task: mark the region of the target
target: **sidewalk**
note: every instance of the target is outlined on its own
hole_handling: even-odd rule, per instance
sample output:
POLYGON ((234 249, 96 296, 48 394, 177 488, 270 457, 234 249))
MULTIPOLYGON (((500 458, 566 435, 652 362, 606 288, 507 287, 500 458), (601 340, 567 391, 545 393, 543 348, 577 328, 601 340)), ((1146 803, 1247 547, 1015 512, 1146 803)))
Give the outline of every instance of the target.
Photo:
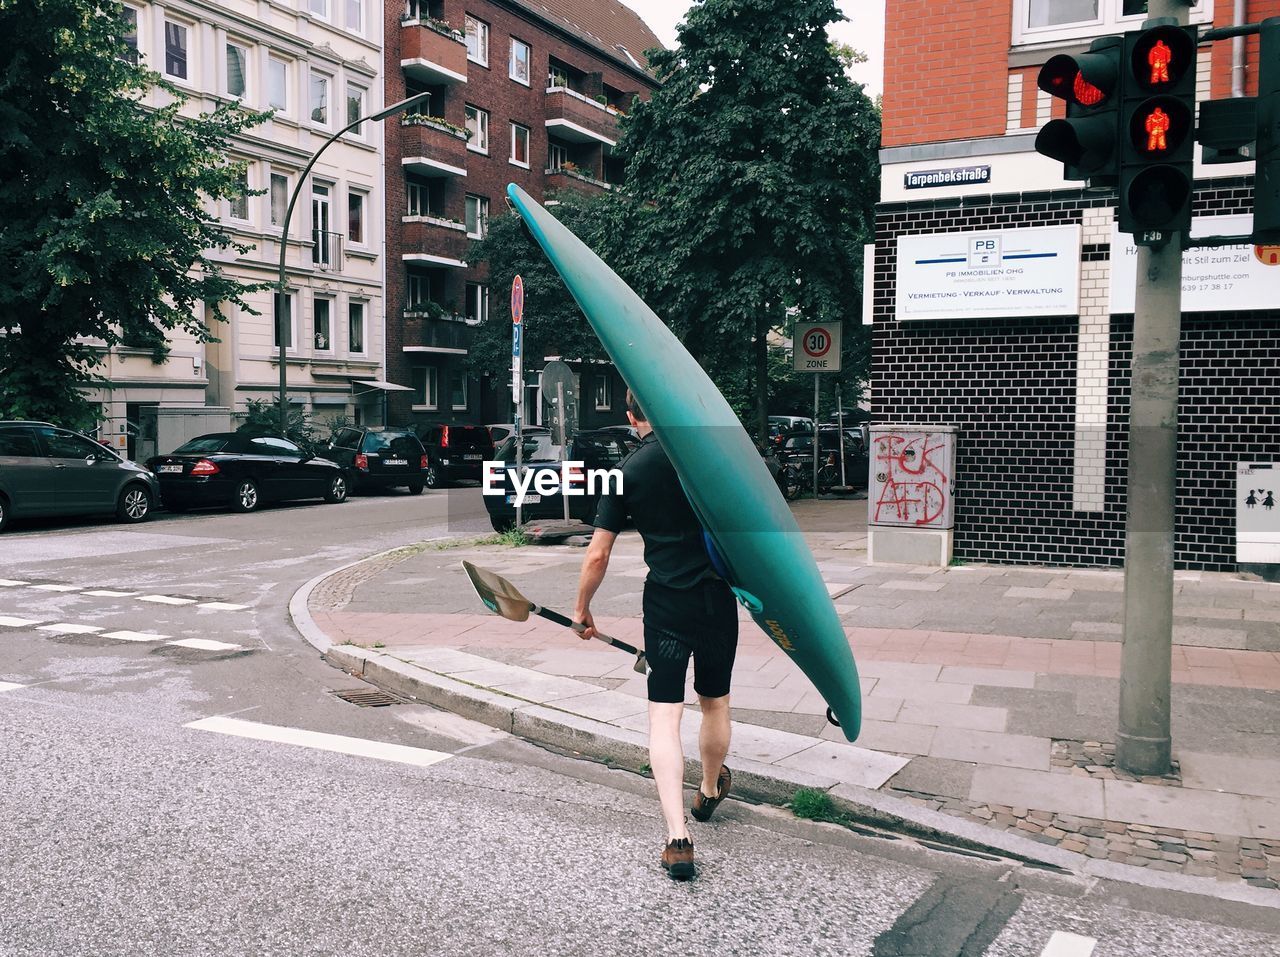
MULTIPOLYGON (((1173 719, 1176 772, 1167 778, 1135 778, 1114 767, 1122 611, 1121 571, 1005 566, 908 567, 866 565, 865 502, 797 502, 796 514, 827 581, 858 662, 864 696, 864 725, 855 747, 824 720, 825 704, 797 668, 745 617, 735 670, 733 767, 748 789, 765 798, 786 800, 798 785, 819 786, 860 813, 1103 876, 1121 876, 1127 867, 1214 880, 1254 899, 1280 899, 1280 586, 1217 573, 1181 572, 1176 575, 1173 719)), ((644 761, 645 683, 621 653, 538 619, 520 625, 483 613, 459 565, 464 558, 509 577, 534 600, 570 612, 583 550, 570 547, 449 546, 436 543, 390 553, 340 570, 300 593, 293 609, 300 627, 335 663, 380 684, 543 740, 637 767, 644 761)), ((594 605, 598 625, 615 637, 641 644, 640 599, 645 570, 638 536, 625 535, 615 548, 610 574, 594 605)), ((697 708, 686 720, 687 753, 696 754, 697 708)))

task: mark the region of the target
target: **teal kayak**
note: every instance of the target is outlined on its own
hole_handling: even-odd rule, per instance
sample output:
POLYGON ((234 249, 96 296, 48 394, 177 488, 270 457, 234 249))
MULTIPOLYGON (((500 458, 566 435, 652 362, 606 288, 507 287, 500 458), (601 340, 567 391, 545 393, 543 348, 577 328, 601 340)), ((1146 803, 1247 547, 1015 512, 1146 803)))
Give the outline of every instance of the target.
POLYGON ((798 665, 827 703, 847 740, 857 739, 861 720, 860 685, 848 640, 818 568, 788 506, 751 439, 713 382, 669 329, 599 257, 518 186, 510 184, 507 195, 586 316, 620 374, 634 392, 677 473, 738 598, 764 632, 798 665))

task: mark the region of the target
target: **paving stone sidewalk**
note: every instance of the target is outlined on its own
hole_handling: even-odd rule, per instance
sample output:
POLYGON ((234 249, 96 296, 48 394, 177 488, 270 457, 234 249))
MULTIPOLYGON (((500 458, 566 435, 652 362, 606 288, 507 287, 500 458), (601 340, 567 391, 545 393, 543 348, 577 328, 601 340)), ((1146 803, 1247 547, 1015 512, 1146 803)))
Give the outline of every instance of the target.
MULTIPOLYGON (((798 502, 795 512, 825 576, 858 662, 864 696, 864 725, 856 748, 824 720, 825 704, 797 668, 744 615, 734 686, 735 755, 882 793, 1093 858, 1276 889, 1280 880, 1280 586, 1225 573, 1180 572, 1176 575, 1173 716, 1176 768, 1165 778, 1136 778, 1114 767, 1122 622, 1122 574, 1119 570, 973 565, 937 568, 866 565, 865 501, 798 502)), ((309 596, 312 619, 333 641, 376 649, 436 674, 631 731, 645 730, 644 680, 618 652, 537 619, 518 625, 483 613, 458 563, 464 558, 500 572, 537 602, 571 613, 582 550, 565 546, 519 548, 436 543, 382 557, 331 576, 309 596)), ((594 605, 601 628, 632 643, 641 643, 640 600, 645 569, 638 537, 620 538, 609 576, 594 605)), ((698 715, 691 707, 687 748, 693 753, 698 715)))

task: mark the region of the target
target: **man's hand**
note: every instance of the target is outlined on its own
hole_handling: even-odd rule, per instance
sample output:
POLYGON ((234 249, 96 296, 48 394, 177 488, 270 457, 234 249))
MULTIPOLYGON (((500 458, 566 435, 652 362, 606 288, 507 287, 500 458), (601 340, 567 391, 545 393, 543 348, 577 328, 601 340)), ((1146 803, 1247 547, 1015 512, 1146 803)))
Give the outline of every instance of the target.
POLYGON ((582 640, 590 640, 596 636, 596 630, 592 614, 588 608, 581 608, 576 610, 573 617, 575 623, 582 626, 582 630, 577 632, 582 640))

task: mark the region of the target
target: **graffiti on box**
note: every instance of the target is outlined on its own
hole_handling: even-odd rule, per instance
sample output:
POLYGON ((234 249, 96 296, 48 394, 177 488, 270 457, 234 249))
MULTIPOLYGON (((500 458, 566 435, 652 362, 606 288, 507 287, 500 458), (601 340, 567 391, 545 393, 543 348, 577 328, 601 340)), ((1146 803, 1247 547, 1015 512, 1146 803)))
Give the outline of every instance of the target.
POLYGON ((946 442, 942 435, 922 433, 897 434, 887 433, 875 437, 875 484, 878 489, 873 505, 873 523, 907 525, 919 527, 941 526, 948 511, 950 488, 949 477, 932 456, 942 457, 946 442))

